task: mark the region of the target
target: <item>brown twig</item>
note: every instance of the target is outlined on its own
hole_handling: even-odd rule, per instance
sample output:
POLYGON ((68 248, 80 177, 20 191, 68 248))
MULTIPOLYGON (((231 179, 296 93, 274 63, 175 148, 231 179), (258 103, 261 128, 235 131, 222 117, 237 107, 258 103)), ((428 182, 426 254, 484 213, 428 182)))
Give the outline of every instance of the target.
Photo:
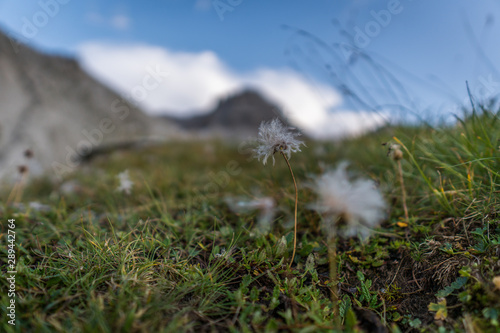
POLYGON ((415 282, 420 289, 424 289, 422 287, 418 282, 418 281, 415 276, 414 271, 412 266, 412 275, 415 282))
POLYGON ((389 285, 388 286, 390 287, 396 278, 399 271, 403 262, 403 259, 401 259, 400 264, 399 264, 396 272, 389 285))

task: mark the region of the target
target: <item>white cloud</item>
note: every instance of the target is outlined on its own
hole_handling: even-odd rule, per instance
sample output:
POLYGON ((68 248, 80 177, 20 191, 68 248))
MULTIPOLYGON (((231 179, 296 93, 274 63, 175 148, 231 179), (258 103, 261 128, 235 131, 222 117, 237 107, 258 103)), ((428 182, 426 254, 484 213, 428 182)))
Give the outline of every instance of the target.
POLYGON ((375 130, 388 122, 388 113, 384 112, 376 113, 363 111, 359 112, 347 111, 339 111, 331 113, 325 113, 318 117, 315 125, 320 137, 340 138, 348 136, 354 136, 362 134, 368 131, 375 130))
POLYGON ((85 69, 94 76, 136 102, 148 112, 154 114, 166 112, 176 116, 204 112, 214 107, 218 97, 224 96, 247 87, 258 89, 271 101, 280 106, 290 118, 308 134, 320 137, 349 135, 378 127, 384 123, 383 116, 366 112, 362 113, 345 111, 339 112, 329 112, 340 107, 342 102, 341 96, 330 86, 309 81, 301 75, 291 70, 262 68, 248 73, 238 73, 228 68, 211 50, 197 53, 175 52, 159 47, 144 45, 112 45, 101 43, 86 43, 79 47, 80 60, 85 69))
POLYGON ((147 99, 139 103, 145 110, 157 114, 166 111, 175 112, 176 115, 181 115, 195 111, 205 110, 214 106, 216 97, 239 88, 239 80, 220 61, 214 53, 209 51, 198 53, 171 52, 160 47, 140 46, 110 46, 103 44, 87 44, 80 47, 80 54, 83 66, 96 77, 125 95, 133 95, 134 88, 144 85, 144 79, 150 75, 147 69, 154 69, 161 72, 168 73, 168 77, 164 78, 158 87, 147 91, 147 99))

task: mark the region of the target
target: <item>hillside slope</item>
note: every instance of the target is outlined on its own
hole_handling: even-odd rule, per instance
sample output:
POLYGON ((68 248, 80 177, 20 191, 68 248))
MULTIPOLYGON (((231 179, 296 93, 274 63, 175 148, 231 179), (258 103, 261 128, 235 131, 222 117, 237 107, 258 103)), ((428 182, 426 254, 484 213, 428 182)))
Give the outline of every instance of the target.
POLYGON ((90 153, 100 145, 156 137, 163 138, 177 133, 175 126, 154 121, 135 106, 121 98, 118 94, 96 81, 83 71, 75 60, 56 56, 42 54, 26 46, 18 44, 0 31, 0 177, 14 173, 19 164, 31 164, 31 173, 38 173, 49 169, 52 176, 62 176, 76 167, 81 157, 90 153), (28 148, 34 153, 31 161, 25 161, 24 153, 28 148))

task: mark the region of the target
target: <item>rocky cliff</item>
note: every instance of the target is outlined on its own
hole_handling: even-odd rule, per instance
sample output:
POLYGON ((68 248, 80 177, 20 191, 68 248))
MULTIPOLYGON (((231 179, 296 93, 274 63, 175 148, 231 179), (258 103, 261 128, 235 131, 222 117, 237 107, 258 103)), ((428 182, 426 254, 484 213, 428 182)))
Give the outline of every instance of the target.
POLYGON ((163 138, 173 135, 177 131, 174 125, 152 119, 132 104, 95 80, 83 71, 75 60, 62 57, 43 54, 26 46, 22 45, 0 32, 0 177, 15 173, 19 164, 31 164, 31 173, 40 173, 48 170, 49 175, 58 177, 63 176, 78 166, 83 158, 104 145, 111 145, 154 137, 163 138), (34 154, 28 162, 24 152, 28 149, 34 154))

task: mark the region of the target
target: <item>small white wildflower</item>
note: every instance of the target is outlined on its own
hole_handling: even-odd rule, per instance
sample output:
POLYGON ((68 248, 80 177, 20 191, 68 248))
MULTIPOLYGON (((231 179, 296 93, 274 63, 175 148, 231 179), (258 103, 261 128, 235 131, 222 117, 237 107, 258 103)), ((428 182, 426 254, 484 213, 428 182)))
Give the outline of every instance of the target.
POLYGON ((51 210, 51 206, 39 203, 39 202, 34 201, 29 203, 29 207, 35 211, 47 212, 51 210))
POLYGON ((292 158, 290 153, 300 151, 300 145, 306 145, 301 141, 296 139, 295 137, 300 135, 300 133, 296 133, 289 131, 291 129, 283 125, 279 119, 276 118, 268 122, 263 121, 259 128, 259 132, 258 145, 254 152, 255 157, 260 161, 262 158, 264 166, 271 155, 273 159, 273 166, 275 163, 274 154, 277 152, 282 152, 287 155, 288 159, 292 158))
POLYGON ((227 197, 225 200, 227 204, 232 211, 236 213, 246 213, 258 210, 260 214, 258 220, 259 227, 263 232, 267 231, 270 227, 271 222, 274 216, 276 204, 273 198, 269 197, 255 198, 250 200, 243 198, 237 198, 227 197))
POLYGON ((372 229, 378 225, 385 216, 384 211, 386 206, 382 194, 376 189, 374 181, 363 179, 359 179, 352 182, 349 179, 346 171, 347 163, 341 163, 338 168, 334 171, 327 172, 317 179, 314 187, 319 196, 319 202, 315 207, 317 211, 331 215, 326 221, 326 228, 332 237, 337 234, 337 229, 343 236, 353 236, 359 234, 362 238, 366 238, 370 233, 372 229), (342 217, 346 225, 340 229, 336 224, 339 217, 342 217))
POLYGON ((80 183, 78 181, 74 180, 70 180, 65 182, 59 187, 60 194, 61 193, 67 195, 73 194, 74 193, 78 193, 82 191, 82 187, 80 183))
POLYGON ((131 190, 134 184, 133 183, 130 179, 129 177, 128 170, 126 170, 117 175, 117 179, 118 178, 120 183, 116 190, 120 192, 125 192, 123 193, 130 194, 131 190))

